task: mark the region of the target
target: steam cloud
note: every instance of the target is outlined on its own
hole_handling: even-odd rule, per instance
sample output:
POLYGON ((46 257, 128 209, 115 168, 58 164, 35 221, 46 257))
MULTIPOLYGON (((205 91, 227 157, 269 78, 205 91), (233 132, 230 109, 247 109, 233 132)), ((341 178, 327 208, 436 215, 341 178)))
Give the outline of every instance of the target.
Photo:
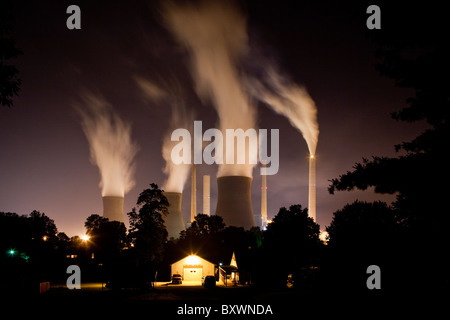
POLYGON ((163 172, 167 175, 167 179, 163 184, 162 189, 167 192, 175 192, 182 193, 185 184, 189 176, 191 164, 176 164, 172 161, 171 156, 172 149, 179 142, 175 141, 171 141, 171 135, 174 130, 180 128, 188 129, 191 133, 193 132, 192 128, 193 126, 194 116, 193 112, 187 110, 181 98, 182 94, 176 89, 177 87, 172 85, 169 91, 173 91, 170 94, 150 81, 140 77, 135 77, 135 80, 138 85, 147 98, 155 102, 161 102, 170 103, 172 111, 169 126, 163 138, 162 149, 162 155, 166 163, 163 172))
MULTIPOLYGON (((199 97, 205 102, 212 102, 219 116, 220 129, 225 137, 225 129, 243 129, 256 128, 256 110, 250 103, 243 89, 243 85, 236 66, 239 61, 246 53, 248 49, 247 44, 246 19, 238 10, 228 3, 213 1, 206 1, 197 6, 192 4, 182 5, 177 5, 173 3, 165 4, 164 17, 169 29, 181 43, 187 47, 191 55, 191 72, 196 84, 196 91, 199 97)), ((237 175, 252 177, 253 164, 219 164, 218 176, 237 175)))
POLYGON ((120 118, 113 110, 111 105, 102 97, 85 91, 81 96, 82 103, 84 107, 77 105, 75 107, 81 116, 82 120, 82 127, 89 143, 91 162, 98 166, 101 176, 100 186, 102 190, 102 196, 116 196, 123 197, 135 184, 133 177, 135 169, 133 164, 133 160, 139 148, 131 139, 131 125, 120 118))
POLYGON ((193 132, 192 128, 194 119, 193 113, 188 111, 183 104, 172 104, 172 114, 169 129, 163 139, 162 154, 166 164, 164 171, 168 176, 163 186, 163 190, 170 192, 175 192, 182 193, 185 184, 189 176, 191 165, 189 164, 176 164, 172 161, 171 154, 173 148, 178 142, 171 141, 171 135, 174 130, 180 128, 187 128, 191 133, 193 132))
MULTIPOLYGON (((187 47, 191 55, 191 72, 196 84, 196 92, 205 102, 212 101, 219 115, 221 130, 242 128, 244 131, 249 128, 256 128, 256 110, 250 102, 250 98, 258 100, 270 106, 272 110, 286 117, 294 127, 300 131, 306 142, 311 155, 315 154, 318 141, 319 130, 316 105, 304 87, 298 85, 287 80, 265 59, 257 68, 265 70, 265 78, 257 78, 251 74, 245 74, 237 69, 238 64, 242 58, 248 56, 249 50, 245 16, 229 2, 221 1, 203 2, 197 6, 190 4, 182 6, 171 3, 165 6, 165 19, 169 29, 181 43, 187 47)), ((218 176, 231 175, 243 175, 251 177, 253 165, 220 165, 218 176)))
POLYGON ((315 155, 318 140, 319 130, 317 119, 317 109, 315 103, 305 88, 289 82, 278 73, 276 72, 274 67, 271 66, 266 69, 265 85, 260 80, 253 78, 247 82, 250 91, 254 97, 267 104, 276 112, 284 116, 290 121, 291 125, 300 131, 306 142, 311 155, 315 155))

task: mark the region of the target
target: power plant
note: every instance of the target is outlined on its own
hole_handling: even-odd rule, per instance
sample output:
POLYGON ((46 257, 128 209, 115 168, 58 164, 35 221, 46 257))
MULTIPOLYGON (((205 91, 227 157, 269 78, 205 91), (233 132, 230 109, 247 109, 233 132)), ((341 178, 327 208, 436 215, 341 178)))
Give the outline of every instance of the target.
POLYGON ((124 222, 123 205, 124 207, 124 199, 123 197, 115 196, 104 196, 103 198, 102 196, 103 202, 103 217, 108 218, 110 222, 111 221, 115 221, 124 222))
POLYGON ((309 186, 308 207, 308 211, 309 217, 311 217, 316 223, 316 171, 315 158, 313 154, 311 154, 309 158, 309 186))
POLYGON ((210 215, 210 176, 208 175, 204 175, 203 178, 203 214, 210 215))
POLYGON ((168 238, 174 238, 174 239, 178 238, 181 231, 185 229, 181 208, 182 200, 182 193, 174 192, 164 192, 163 194, 167 199, 169 203, 169 207, 168 208, 169 214, 162 219, 164 219, 166 228, 168 232, 168 238))
POLYGON ((255 225, 255 222, 252 208, 251 195, 251 188, 252 178, 245 176, 223 176, 217 178, 218 188, 218 197, 216 210, 216 214, 222 217, 225 224, 228 226, 244 227, 244 229, 249 229, 255 225))

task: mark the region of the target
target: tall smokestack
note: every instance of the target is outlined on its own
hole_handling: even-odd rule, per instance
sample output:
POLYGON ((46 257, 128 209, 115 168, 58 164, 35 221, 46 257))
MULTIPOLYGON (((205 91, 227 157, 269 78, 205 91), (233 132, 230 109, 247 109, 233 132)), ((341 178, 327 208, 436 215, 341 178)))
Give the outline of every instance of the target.
MULTIPOLYGON (((266 181, 267 175, 263 174, 262 177, 261 197, 261 226, 264 230, 267 226, 267 179, 266 181)), ((265 168, 267 164, 263 164, 264 169, 265 168)))
POLYGON ((196 186, 196 164, 192 165, 191 185, 191 216, 190 221, 191 223, 194 221, 195 217, 197 214, 197 204, 196 199, 197 201, 196 186))
POLYGON ((309 158, 309 190, 308 205, 308 209, 309 217, 311 217, 315 222, 316 220, 316 175, 315 162, 315 158, 313 154, 311 154, 309 158))
POLYGON ((168 209, 169 213, 166 217, 164 217, 166 229, 167 229, 169 239, 172 238, 176 239, 179 237, 179 233, 183 230, 185 230, 181 209, 182 195, 181 193, 173 192, 164 192, 163 194, 167 199, 169 203, 168 209))
POLYGON ((208 175, 204 175, 203 178, 203 214, 210 215, 210 176, 208 175))
POLYGON ((103 217, 108 218, 110 222, 111 221, 115 221, 124 222, 123 207, 124 203, 124 199, 123 197, 113 196, 105 196, 101 199, 103 199, 103 217))
POLYGON ((254 217, 252 208, 251 197, 251 186, 252 178, 244 176, 223 176, 217 178, 218 188, 218 199, 217 203, 216 214, 222 217, 226 225, 229 226, 244 227, 244 229, 249 229, 255 225, 254 217))

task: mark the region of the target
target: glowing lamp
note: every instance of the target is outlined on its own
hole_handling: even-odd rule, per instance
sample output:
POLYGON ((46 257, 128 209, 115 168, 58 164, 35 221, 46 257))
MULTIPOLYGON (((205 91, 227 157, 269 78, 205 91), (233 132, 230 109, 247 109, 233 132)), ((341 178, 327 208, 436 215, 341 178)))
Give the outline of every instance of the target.
POLYGON ((189 265, 196 265, 200 264, 200 260, 198 256, 194 255, 191 255, 187 257, 186 262, 189 265))

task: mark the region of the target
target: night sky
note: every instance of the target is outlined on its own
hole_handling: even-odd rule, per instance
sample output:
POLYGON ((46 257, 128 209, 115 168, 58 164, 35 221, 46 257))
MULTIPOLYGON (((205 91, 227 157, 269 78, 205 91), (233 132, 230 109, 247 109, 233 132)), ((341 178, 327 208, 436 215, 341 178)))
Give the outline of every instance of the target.
MULTIPOLYGON (((0 107, 0 211, 28 214, 33 210, 39 210, 54 220, 59 230, 70 236, 83 234, 85 218, 94 213, 102 214, 102 203, 99 170, 91 162, 88 142, 82 130, 80 117, 73 106, 82 90, 87 89, 100 94, 110 103, 123 120, 131 123, 133 141, 140 146, 135 159, 135 185, 125 196, 125 213, 134 206, 140 192, 153 182, 161 186, 166 177, 162 170, 165 164, 161 154, 162 137, 169 125, 170 105, 148 101, 136 83, 135 78, 141 77, 163 85, 175 83, 186 106, 196 112, 195 120, 203 120, 203 129, 218 127, 217 110, 197 97, 188 67, 188 54, 166 29, 161 18, 159 3, 155 1, 36 1, 30 2, 14 1, 12 34, 24 54, 15 60, 22 80, 21 90, 12 108, 0 107), (66 7, 75 3, 81 8, 81 30, 68 30, 66 26, 66 7)), ((390 113, 404 107, 410 92, 396 87, 393 81, 380 75, 375 68, 374 46, 366 37, 367 4, 332 3, 319 1, 299 3, 266 1, 239 2, 246 17, 251 60, 272 60, 291 81, 306 87, 317 106, 320 135, 317 150, 317 221, 323 230, 330 222, 334 211, 355 200, 393 200, 393 196, 374 195, 373 190, 328 194, 329 180, 343 174, 364 157, 395 155, 394 145, 412 139, 425 129, 425 125, 401 123, 390 118, 390 113)), ((262 104, 257 104, 259 128, 280 129, 280 170, 275 176, 268 176, 268 214, 271 219, 281 207, 296 204, 307 206, 308 192, 308 148, 300 133, 287 120, 262 104)), ((202 174, 211 174, 211 212, 215 211, 217 196, 216 174, 217 166, 197 165, 197 211, 202 211, 202 174)), ((255 168, 252 187, 254 213, 259 212, 261 177, 255 168)), ((183 191, 183 212, 185 220, 190 216, 190 179, 183 191)), ((381 5, 382 28, 384 11, 381 5)))

